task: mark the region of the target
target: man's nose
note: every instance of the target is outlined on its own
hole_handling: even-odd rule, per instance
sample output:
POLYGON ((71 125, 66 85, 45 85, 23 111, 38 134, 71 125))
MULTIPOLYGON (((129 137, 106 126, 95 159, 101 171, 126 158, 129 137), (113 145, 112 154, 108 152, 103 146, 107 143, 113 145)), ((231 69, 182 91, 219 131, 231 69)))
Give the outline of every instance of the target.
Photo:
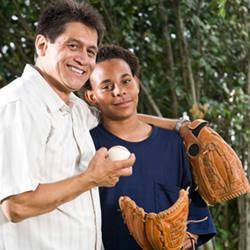
POLYGON ((76 55, 75 55, 74 59, 78 64, 83 65, 87 64, 89 62, 89 58, 87 53, 86 51, 82 51, 82 52, 76 55))

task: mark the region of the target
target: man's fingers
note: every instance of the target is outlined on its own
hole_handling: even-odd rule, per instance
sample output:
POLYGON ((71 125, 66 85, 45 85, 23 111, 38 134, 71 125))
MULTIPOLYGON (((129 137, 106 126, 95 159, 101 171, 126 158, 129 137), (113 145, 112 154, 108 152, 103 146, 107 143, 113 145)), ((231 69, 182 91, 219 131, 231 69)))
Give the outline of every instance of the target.
POLYGON ((115 165, 114 163, 114 169, 119 170, 124 168, 125 169, 129 167, 132 167, 135 162, 136 159, 134 154, 132 152, 129 158, 124 160, 114 161, 115 165))
POLYGON ((128 176, 132 175, 132 167, 135 161, 135 155, 131 154, 129 158, 125 160, 112 161, 107 158, 108 154, 107 148, 102 147, 98 150, 90 163, 89 171, 92 172, 93 177, 94 179, 94 183, 97 183, 98 186, 106 186, 110 187, 116 185, 116 184, 121 176, 128 176))
POLYGON ((132 175, 133 172, 132 167, 135 161, 135 155, 132 153, 129 158, 125 160, 113 161, 112 162, 112 170, 116 177, 117 176, 128 176, 132 175))
POLYGON ((108 154, 108 152, 107 148, 103 147, 102 147, 96 151, 96 156, 103 157, 101 158, 106 158, 108 154))
POLYGON ((123 168, 121 169, 117 172, 119 176, 128 176, 132 175, 133 172, 132 167, 126 167, 128 168, 123 168))

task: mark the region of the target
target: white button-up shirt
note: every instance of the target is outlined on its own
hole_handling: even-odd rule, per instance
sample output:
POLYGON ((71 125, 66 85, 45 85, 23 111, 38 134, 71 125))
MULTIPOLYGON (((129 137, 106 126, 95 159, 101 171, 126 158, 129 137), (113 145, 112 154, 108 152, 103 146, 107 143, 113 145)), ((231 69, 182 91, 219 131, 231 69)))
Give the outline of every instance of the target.
MULTIPOLYGON (((86 103, 71 93, 69 107, 64 103, 33 66, 27 65, 21 77, 0 90, 0 201, 11 195, 33 190, 41 183, 55 182, 78 174, 86 169, 90 160, 95 152, 94 145, 88 130, 97 124, 97 120, 91 113, 86 103)), ((27 219, 18 223, 7 222, 0 208, 0 250, 92 250, 101 249, 101 221, 98 188, 93 188, 79 196, 75 199, 60 206, 53 211, 45 214, 27 219)))

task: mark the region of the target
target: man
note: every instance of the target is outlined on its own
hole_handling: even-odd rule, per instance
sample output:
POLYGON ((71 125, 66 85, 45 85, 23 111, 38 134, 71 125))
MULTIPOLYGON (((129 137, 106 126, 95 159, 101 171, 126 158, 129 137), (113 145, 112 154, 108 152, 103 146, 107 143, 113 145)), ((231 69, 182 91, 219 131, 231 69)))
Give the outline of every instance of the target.
POLYGON ((94 145, 88 130, 97 124, 97 119, 93 116, 85 103, 75 96, 72 92, 81 88, 94 68, 98 46, 101 41, 104 29, 101 17, 92 7, 86 4, 79 4, 73 1, 54 1, 41 15, 38 23, 35 44, 37 57, 35 66, 26 65, 22 76, 0 90, 0 195, 1 204, 0 215, 0 250, 59 250, 101 249, 100 208, 98 186, 114 186, 121 176, 131 175, 130 167, 136 159, 133 154, 128 160, 112 162, 106 159, 107 151, 104 147, 95 153, 94 145))
MULTIPOLYGON (((112 188, 101 188, 100 193, 102 216, 102 229, 104 246, 106 250, 133 250, 140 249, 135 240, 130 236, 119 210, 118 202, 119 196, 130 196, 139 206, 144 208, 146 212, 159 212, 171 206, 178 199, 178 193, 181 188, 186 188, 191 185, 191 176, 186 157, 184 152, 182 140, 176 132, 162 129, 147 124, 139 120, 137 115, 138 93, 139 95, 138 70, 138 59, 129 51, 117 46, 111 45, 102 47, 98 52, 97 60, 97 64, 86 87, 85 95, 89 102, 100 109, 102 116, 102 123, 96 128, 91 131, 91 134, 97 149, 104 146, 109 148, 115 145, 120 145, 124 146, 135 153, 137 159, 133 168, 133 174, 128 177, 122 177, 117 185, 112 188)), ((215 235, 215 228, 211 219, 209 212, 205 203, 196 191, 194 191, 192 187, 189 220, 199 220, 207 217, 207 219, 201 222, 188 225, 188 231, 199 246, 215 235)), ((184 249, 190 249, 192 245, 192 241, 188 240, 185 243, 184 249)))
MULTIPOLYGON (((72 92, 78 90, 84 85, 95 65, 97 47, 101 42, 104 30, 102 19, 96 10, 87 4, 80 4, 72 0, 58 0, 53 2, 41 15, 38 23, 35 42, 36 54, 36 62, 34 66, 26 65, 22 76, 0 90, 0 179, 0 250, 69 249, 100 249, 101 243, 100 210, 98 186, 114 186, 118 181, 120 176, 131 175, 131 167, 135 160, 133 153, 127 161, 112 162, 106 159, 108 149, 102 148, 95 153, 94 145, 88 130, 97 125, 98 119, 91 113, 87 104, 75 96, 72 92)), ((176 125, 176 120, 163 120, 141 115, 140 118, 150 122, 154 122, 173 129, 176 125)))

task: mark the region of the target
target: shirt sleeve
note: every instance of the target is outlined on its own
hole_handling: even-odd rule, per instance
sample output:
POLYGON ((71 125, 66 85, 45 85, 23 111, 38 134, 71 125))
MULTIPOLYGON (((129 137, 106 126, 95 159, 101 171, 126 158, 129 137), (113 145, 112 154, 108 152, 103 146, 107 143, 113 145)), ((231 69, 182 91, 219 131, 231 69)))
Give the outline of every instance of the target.
POLYGON ((208 208, 206 204, 199 194, 195 189, 196 187, 192 179, 189 163, 185 152, 182 144, 182 187, 186 188, 187 186, 191 187, 189 192, 190 196, 190 201, 188 221, 191 221, 188 223, 187 230, 188 232, 199 235, 197 246, 201 245, 205 243, 213 237, 216 233, 216 229, 211 216, 208 208))
POLYGON ((98 109, 93 106, 88 105, 84 100, 81 100, 81 108, 83 109, 85 121, 87 126, 87 129, 90 130, 97 126, 99 124, 100 118, 100 113, 98 109))
POLYGON ((35 190, 39 183, 33 179, 30 175, 30 170, 31 165, 28 147, 26 138, 29 132, 29 129, 24 127, 23 123, 24 119, 28 119, 26 114, 23 118, 22 106, 20 101, 16 101, 1 107, 0 108, 0 115, 1 119, 0 126, 0 177, 1 180, 0 185, 0 201, 12 195, 18 194, 26 191, 35 190))

